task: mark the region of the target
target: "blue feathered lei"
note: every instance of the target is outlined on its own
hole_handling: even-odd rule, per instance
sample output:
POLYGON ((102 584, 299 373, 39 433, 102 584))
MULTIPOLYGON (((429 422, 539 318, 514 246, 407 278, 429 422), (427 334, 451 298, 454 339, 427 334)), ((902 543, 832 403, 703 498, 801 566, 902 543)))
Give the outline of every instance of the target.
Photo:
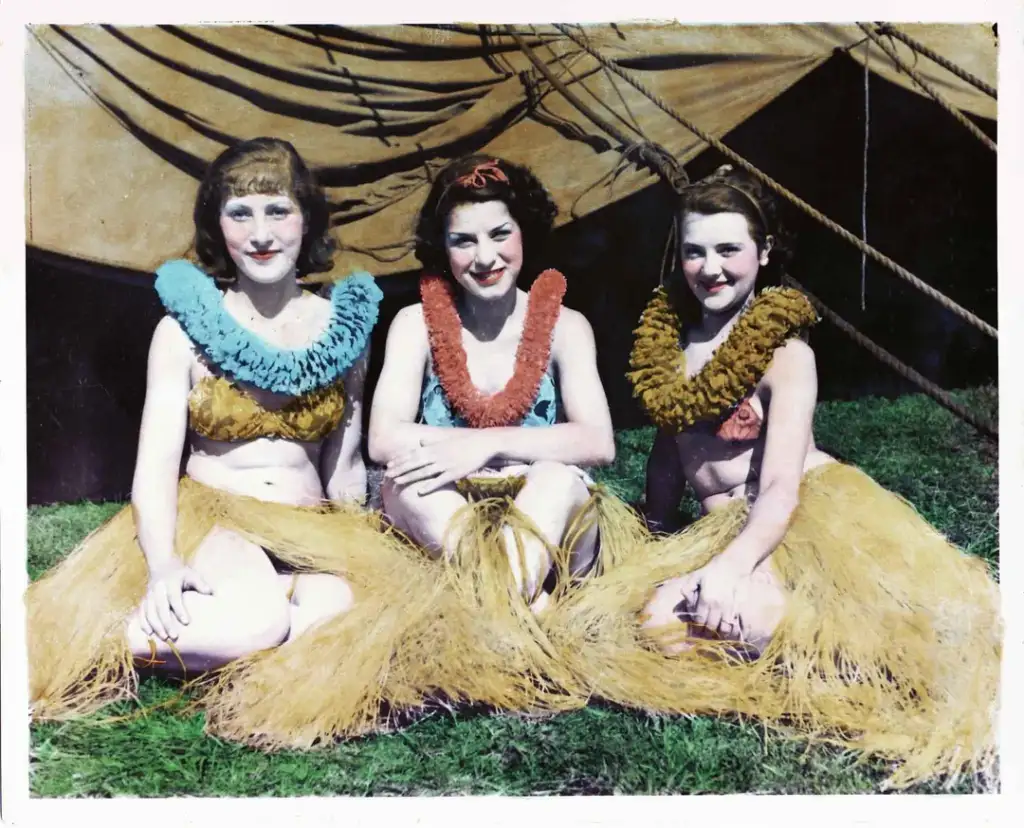
POLYGON ((331 293, 332 315, 326 330, 314 343, 303 349, 284 349, 271 345, 242 326, 223 306, 223 295, 211 277, 187 260, 173 260, 158 267, 155 288, 165 308, 210 360, 231 377, 269 391, 297 396, 333 383, 352 365, 364 349, 378 317, 382 292, 368 272, 357 272, 334 284, 331 293))

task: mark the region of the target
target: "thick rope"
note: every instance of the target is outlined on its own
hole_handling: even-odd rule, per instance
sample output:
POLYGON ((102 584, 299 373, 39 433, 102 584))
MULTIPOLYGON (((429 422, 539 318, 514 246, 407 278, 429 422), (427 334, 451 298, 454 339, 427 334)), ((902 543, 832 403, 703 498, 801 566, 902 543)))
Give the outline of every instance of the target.
POLYGON ((565 35, 643 94, 664 112, 767 186, 844 239, 937 302, 958 317, 992 337, 998 339, 997 329, 928 284, 873 247, 864 243, 856 236, 803 200, 764 173, 719 140, 676 112, 656 94, 625 70, 606 58, 562 24, 553 24, 565 35))
MULTIPOLYGON (((870 81, 870 46, 865 43, 864 86, 864 126, 862 194, 861 217, 862 242, 867 243, 867 206, 868 184, 868 165, 870 126, 870 99, 869 95, 870 81)), ((867 257, 865 252, 861 250, 861 311, 866 310, 866 275, 867 257)))
POLYGON ((997 151, 996 143, 954 106, 945 100, 938 91, 922 78, 920 74, 899 57, 895 49, 866 24, 858 23, 858 25, 887 56, 941 107, 951 115, 963 126, 993 151, 997 151))
POLYGON ((957 401, 946 391, 900 360, 888 351, 878 345, 834 312, 796 280, 787 274, 783 278, 784 283, 804 293, 820 314, 881 361, 918 387, 941 405, 980 431, 994 438, 998 437, 997 425, 971 411, 957 401))
MULTIPOLYGON (((565 55, 555 50, 550 39, 544 43, 551 57, 562 69, 562 77, 568 77, 567 86, 571 84, 577 85, 593 99, 595 105, 603 108, 607 113, 624 126, 635 133, 643 142, 647 142, 647 137, 631 111, 625 98, 606 69, 602 67, 602 71, 609 77, 609 83, 629 117, 627 118, 618 113, 612 106, 606 102, 585 83, 583 79, 575 73, 572 67, 566 60, 565 55)), ((540 34, 532 23, 529 28, 539 38, 540 34)), ((582 57, 582 53, 576 52, 573 54, 582 57)), ((559 37, 555 34, 552 39, 559 37)))
MULTIPOLYGON (((517 44, 524 54, 549 83, 567 100, 598 127, 624 146, 635 143, 630 137, 606 120, 566 87, 526 43, 524 39, 509 27, 504 29, 517 44)), ((639 146, 638 155, 651 170, 658 174, 678 192, 688 183, 688 178, 684 170, 666 150, 652 142, 645 142, 639 146)))
POLYGON ((901 31, 893 25, 888 23, 878 23, 878 30, 879 34, 890 36, 901 41, 918 53, 923 55, 974 87, 987 94, 994 99, 998 99, 996 89, 984 81, 938 54, 928 47, 901 31))

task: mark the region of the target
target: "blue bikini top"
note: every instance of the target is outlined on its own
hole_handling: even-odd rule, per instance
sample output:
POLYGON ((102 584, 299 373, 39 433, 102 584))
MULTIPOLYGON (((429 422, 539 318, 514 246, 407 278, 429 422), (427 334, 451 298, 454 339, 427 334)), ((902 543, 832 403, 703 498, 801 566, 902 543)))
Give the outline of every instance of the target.
MULTIPOLYGON (((444 427, 468 427, 466 421, 452 410, 441 384, 431 365, 427 370, 421 394, 421 405, 418 422, 426 425, 444 427)), ((560 396, 554 379, 549 368, 542 376, 537 396, 533 404, 518 425, 527 427, 550 426, 564 419, 560 396)))

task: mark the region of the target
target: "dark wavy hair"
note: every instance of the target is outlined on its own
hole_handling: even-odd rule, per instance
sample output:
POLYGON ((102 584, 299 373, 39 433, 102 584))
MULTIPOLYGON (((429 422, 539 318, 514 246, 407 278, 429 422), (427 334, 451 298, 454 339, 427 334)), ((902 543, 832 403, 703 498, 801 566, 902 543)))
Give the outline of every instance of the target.
POLYGON ((685 188, 678 199, 674 229, 676 236, 676 250, 671 278, 665 281, 676 308, 693 310, 690 293, 681 274, 679 255, 681 251, 683 218, 690 213, 709 215, 726 212, 742 214, 746 220, 750 234, 760 254, 770 241, 769 263, 760 268, 758 275, 759 286, 780 285, 791 254, 790 241, 778 217, 778 203, 773 193, 758 180, 744 170, 724 165, 709 176, 685 188))
POLYGON ((300 208, 304 219, 303 240, 297 263, 297 276, 326 272, 332 269, 336 243, 329 231, 329 212, 325 195, 310 170, 290 142, 275 138, 261 137, 239 142, 221 153, 209 166, 198 190, 193 213, 195 232, 193 247, 195 256, 209 274, 219 279, 228 280, 235 278, 235 266, 228 253, 220 226, 220 213, 227 198, 253 194, 285 194, 294 199, 300 208))
POLYGON ((445 241, 448 217, 455 207, 462 204, 502 201, 522 231, 524 260, 522 275, 532 277, 539 271, 547 240, 552 229, 557 209, 548 192, 528 168, 488 155, 476 154, 451 161, 442 169, 433 183, 419 215, 416 230, 416 256, 427 271, 443 274, 449 274, 448 252, 445 241), (485 172, 473 174, 486 164, 485 172), (491 171, 500 171, 500 176, 491 171))

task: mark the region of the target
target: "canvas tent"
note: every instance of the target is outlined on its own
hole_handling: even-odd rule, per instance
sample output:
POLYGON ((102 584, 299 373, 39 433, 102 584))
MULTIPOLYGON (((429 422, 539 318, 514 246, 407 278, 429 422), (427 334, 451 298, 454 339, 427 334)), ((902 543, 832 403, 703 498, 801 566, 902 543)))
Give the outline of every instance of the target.
MULTIPOLYGON (((652 184, 656 175, 638 163, 619 164, 624 147, 568 102, 530 62, 503 26, 451 25, 354 29, 336 26, 115 27, 41 27, 32 29, 27 60, 27 236, 29 245, 80 259, 146 271, 186 250, 191 240, 190 210, 197 180, 211 159, 237 139, 272 134, 292 141, 326 184, 343 251, 336 276, 360 267, 380 276, 416 268, 410 245, 413 220, 433 173, 453 156, 482 149, 531 166, 556 197, 562 224, 652 184)), ((618 24, 579 29, 596 51, 633 72, 656 93, 714 137, 731 131, 841 49, 894 82, 919 90, 855 25, 814 25, 689 27, 676 24, 618 24)), ((629 136, 658 143, 684 164, 705 145, 552 26, 517 27, 517 31, 564 84, 629 136)), ((990 25, 904 25, 900 29, 991 85, 996 85, 996 37, 990 25)), ((995 119, 997 101, 893 39, 890 45, 953 105, 977 116, 995 119)))
MULTIPOLYGON (((672 196, 634 151, 643 139, 660 144, 698 178, 723 159, 550 25, 515 29, 536 57, 624 141, 612 136, 564 98, 510 37, 493 27, 269 27, 117 28, 113 27, 33 28, 26 62, 28 427, 29 502, 124 498, 130 489, 149 337, 162 311, 151 287, 153 267, 190 246, 192 198, 204 165, 234 139, 272 133, 292 140, 327 184, 342 250, 335 276, 363 267, 381 278, 385 298, 374 339, 367 393, 372 394, 388 324, 398 308, 416 300, 416 259, 408 252, 413 220, 431 175, 450 157, 481 148, 533 166, 561 208, 546 264, 562 269, 568 280, 567 304, 588 316, 597 337, 598 365, 617 429, 645 424, 624 377, 633 326, 660 271, 672 196)), ((871 47, 865 73, 866 35, 858 26, 698 27, 624 24, 585 28, 586 43, 649 86, 674 108, 854 232, 865 215, 871 243, 991 322, 995 321, 995 156, 871 47)), ((859 251, 795 208, 785 220, 797 243, 792 273, 874 339, 947 388, 994 378, 996 343, 869 260, 866 305, 862 302, 863 270, 859 251)), ((825 323, 813 333, 823 400, 916 390, 825 323)), ((898 27, 990 85, 996 82, 996 41, 990 25, 898 27)), ((940 94, 994 134, 995 100, 891 38, 885 38, 940 94)))

